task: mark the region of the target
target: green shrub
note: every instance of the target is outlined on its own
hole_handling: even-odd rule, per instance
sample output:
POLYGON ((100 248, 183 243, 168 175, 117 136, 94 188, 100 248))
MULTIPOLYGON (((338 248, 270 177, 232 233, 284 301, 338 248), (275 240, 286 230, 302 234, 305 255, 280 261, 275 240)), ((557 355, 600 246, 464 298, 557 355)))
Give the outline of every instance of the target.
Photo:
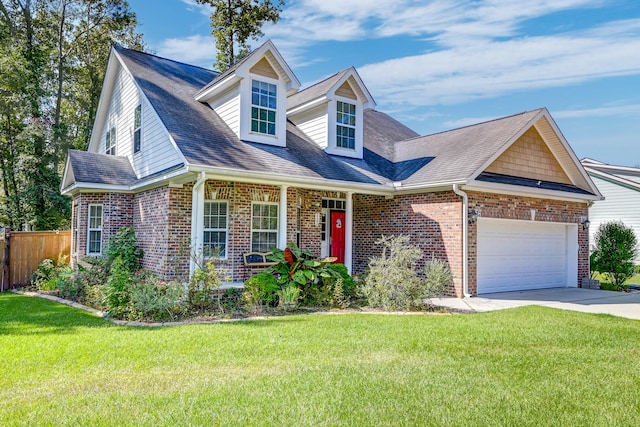
POLYGON ((602 223, 597 230, 594 241, 594 250, 590 257, 592 271, 596 271, 604 275, 606 280, 610 282, 616 289, 622 290, 622 286, 625 281, 634 275, 635 267, 633 262, 637 252, 637 238, 632 228, 625 226, 621 221, 612 221, 610 222, 602 223))
POLYGON ((300 288, 295 285, 288 285, 277 291, 279 306, 285 310, 290 310, 295 309, 298 305, 298 300, 300 296, 300 288))
POLYGON ((158 279, 155 275, 148 273, 143 273, 138 275, 138 279, 132 286, 131 293, 132 317, 142 320, 158 320, 175 319, 177 315, 181 313, 182 302, 185 292, 185 287, 179 283, 175 282, 165 282, 158 279))
POLYGON ((47 258, 40 262, 36 271, 32 273, 30 283, 41 291, 52 291, 57 289, 64 285, 66 281, 70 281, 73 271, 68 262, 66 256, 61 256, 56 264, 52 258, 47 258))
POLYGON ((132 287, 135 282, 135 275, 126 266, 124 262, 121 258, 116 258, 113 262, 111 268, 111 273, 107 281, 105 292, 105 303, 109 316, 117 318, 128 318, 132 308, 130 304, 131 300, 132 287))
POLYGON ((197 267, 192 275, 188 284, 187 295, 187 301, 191 308, 201 311, 205 311, 213 308, 213 303, 217 301, 217 307, 220 311, 224 311, 220 301, 220 296, 219 289, 222 283, 221 277, 219 272, 216 268, 216 260, 210 259, 202 266, 197 267))
MULTIPOLYGON (((347 267, 343 264, 328 264, 327 267, 330 270, 338 274, 341 279, 342 277, 342 291, 345 298, 351 298, 355 296, 356 286, 355 280, 349 273, 347 267)), ((332 276, 326 279, 330 280, 336 277, 332 275, 332 276)))
POLYGON ((386 310, 407 309, 420 305, 424 290, 424 281, 418 277, 416 266, 417 261, 422 257, 422 251, 416 246, 410 244, 410 237, 403 235, 386 237, 384 236, 375 243, 383 246, 381 256, 371 258, 361 291, 370 306, 382 308, 386 310))
POLYGON ((54 259, 50 258, 46 258, 40 262, 37 269, 32 273, 30 282, 32 286, 34 286, 39 290, 51 290, 55 289, 55 281, 53 284, 51 280, 54 275, 55 269, 54 259))
POLYGON ((110 271, 115 260, 119 258, 122 262, 122 266, 130 272, 134 272, 139 270, 141 266, 141 262, 144 255, 144 251, 138 245, 133 227, 124 227, 117 231, 115 235, 111 236, 105 250, 105 258, 107 267, 110 271))
POLYGON ((234 312, 239 310, 241 306, 242 302, 242 289, 232 287, 225 290, 221 297, 221 303, 225 312, 234 312))
POLYGON ((280 288, 278 281, 271 273, 265 272, 261 272, 248 279, 244 284, 243 295, 242 297, 250 311, 259 312, 264 305, 273 306, 277 303, 278 299, 277 293, 280 288))
POLYGON ((419 297, 426 299, 442 296, 445 291, 453 282, 453 275, 447 262, 435 258, 425 263, 425 280, 423 289, 419 297))

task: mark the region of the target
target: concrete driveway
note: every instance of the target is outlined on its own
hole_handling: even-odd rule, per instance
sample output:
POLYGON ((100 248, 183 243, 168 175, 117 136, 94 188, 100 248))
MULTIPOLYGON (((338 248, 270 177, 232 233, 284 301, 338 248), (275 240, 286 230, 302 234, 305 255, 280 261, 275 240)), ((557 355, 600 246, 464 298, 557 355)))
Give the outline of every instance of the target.
POLYGON ((555 288, 548 289, 521 291, 487 294, 482 294, 478 297, 459 299, 461 298, 432 298, 432 303, 436 305, 464 311, 481 312, 518 307, 528 305, 538 305, 562 309, 572 310, 590 313, 604 313, 627 318, 640 320, 640 291, 621 292, 576 288, 555 288))

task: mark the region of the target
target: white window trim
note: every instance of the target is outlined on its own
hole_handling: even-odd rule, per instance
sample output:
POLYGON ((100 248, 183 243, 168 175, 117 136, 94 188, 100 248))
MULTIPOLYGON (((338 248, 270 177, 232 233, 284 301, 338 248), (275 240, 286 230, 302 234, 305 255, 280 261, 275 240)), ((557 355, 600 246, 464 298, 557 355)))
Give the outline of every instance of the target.
POLYGON ((104 211, 104 206, 101 204, 89 204, 87 211, 87 228, 86 251, 87 255, 92 256, 101 256, 103 248, 103 233, 104 211), (100 231, 100 252, 90 252, 90 238, 91 232, 100 231), (91 228, 91 213, 92 207, 101 207, 100 223, 100 227, 91 228))
POLYGON ((328 118, 328 144, 325 150, 328 154, 332 154, 349 157, 362 159, 363 155, 363 130, 364 126, 363 119, 363 106, 360 101, 349 98, 336 96, 330 100, 327 106, 328 118), (337 101, 350 104, 357 106, 356 107, 355 145, 354 149, 339 147, 337 145, 337 101))
POLYGON ((278 94, 280 90, 277 83, 272 82, 257 78, 251 78, 251 96, 250 100, 251 108, 251 112, 252 114, 253 108, 268 111, 266 112, 273 111, 275 114, 275 120, 274 122, 275 130, 274 134, 259 132, 261 131, 255 131, 252 129, 253 125, 253 113, 250 117, 250 127, 249 132, 252 134, 268 137, 276 138, 278 134, 279 126, 278 119, 279 103, 278 94), (253 83, 255 82, 275 86, 276 94, 275 98, 276 100, 276 105, 275 109, 268 107, 261 106, 257 104, 253 104, 253 83))
POLYGON ((240 112, 240 139, 248 141, 283 147, 287 146, 286 145, 286 88, 283 82, 279 80, 257 74, 249 73, 247 77, 242 80, 240 87, 240 97, 241 101, 240 112), (252 83, 253 79, 259 81, 276 85, 276 135, 264 134, 251 131, 252 90, 252 83))
POLYGON ((274 247, 278 247, 279 238, 280 234, 280 208, 279 203, 275 202, 266 202, 254 201, 251 205, 250 222, 251 220, 250 229, 250 250, 254 251, 253 250, 253 236, 254 232, 269 232, 273 234, 274 230, 268 229, 253 229, 253 213, 255 205, 267 205, 276 206, 278 210, 276 217, 276 222, 277 226, 275 231, 276 235, 276 242, 274 247))
POLYGON ((117 155, 117 133, 118 135, 117 126, 117 116, 113 113, 109 113, 108 118, 106 122, 106 130, 104 136, 104 153, 108 155, 117 155), (113 153, 109 153, 109 150, 107 146, 107 138, 110 143, 109 148, 113 150, 113 153))
POLYGON ((229 201, 227 200, 209 199, 205 199, 204 202, 202 216, 203 224, 204 224, 204 206, 207 203, 225 203, 226 207, 226 228, 207 228, 203 225, 202 232, 202 248, 204 249, 205 244, 204 237, 205 232, 210 231, 225 231, 225 248, 226 248, 224 256, 220 256, 219 260, 227 260, 229 253, 229 201))
MULTIPOLYGON (((340 149, 356 151, 356 142, 357 138, 355 134, 356 134, 358 127, 357 113, 359 109, 355 102, 347 102, 340 100, 336 100, 336 148, 340 149), (342 123, 338 123, 337 119, 338 111, 338 107, 337 109, 339 103, 342 103, 343 105, 352 106, 354 107, 355 124, 353 125, 342 123), (353 148, 350 147, 338 146, 338 139, 337 128, 342 127, 348 129, 353 129, 354 133, 353 148)), ((345 114, 344 111, 341 113, 345 114)), ((345 113, 350 114, 351 113, 345 113)))
POLYGON ((134 156, 142 152, 143 134, 143 112, 142 103, 138 103, 134 109, 133 125, 132 142, 132 149, 134 156), (139 130, 140 134, 139 142, 140 146, 138 151, 136 151, 135 146, 135 135, 137 130, 139 130), (140 113, 140 123, 139 127, 136 127, 136 110, 137 112, 139 107, 140 113))

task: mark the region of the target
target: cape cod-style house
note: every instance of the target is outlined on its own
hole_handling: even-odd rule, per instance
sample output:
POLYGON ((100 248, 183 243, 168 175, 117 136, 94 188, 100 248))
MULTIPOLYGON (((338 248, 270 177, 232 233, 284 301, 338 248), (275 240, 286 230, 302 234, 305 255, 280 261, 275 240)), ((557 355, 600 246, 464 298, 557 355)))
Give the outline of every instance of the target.
POLYGON ((252 251, 263 252, 293 242, 319 256, 335 256, 354 273, 363 272, 370 257, 379 252, 374 242, 382 235, 408 234, 427 256, 447 260, 456 278, 450 293, 459 297, 494 291, 577 285, 589 273, 588 206, 602 197, 545 108, 423 137, 376 108, 375 100, 354 68, 348 68, 304 89, 270 40, 223 74, 118 46, 112 49, 88 151, 69 151, 61 191, 73 198, 72 262, 101 254, 110 236, 123 226, 133 226, 144 253, 144 267, 169 279, 177 272, 187 273, 195 267, 184 249, 185 243, 206 255, 212 246, 220 249, 221 266, 234 282, 247 278, 242 255, 252 251))

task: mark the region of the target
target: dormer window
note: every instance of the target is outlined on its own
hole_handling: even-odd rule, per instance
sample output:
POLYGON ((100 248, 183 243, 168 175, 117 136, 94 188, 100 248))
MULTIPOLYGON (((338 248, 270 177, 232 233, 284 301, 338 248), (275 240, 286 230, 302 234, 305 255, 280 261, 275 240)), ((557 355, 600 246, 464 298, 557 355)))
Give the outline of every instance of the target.
POLYGON ((336 124, 337 122, 336 133, 336 147, 343 148, 354 150, 355 149, 356 131, 356 105, 340 101, 337 101, 336 124))
POLYGON ((251 92, 252 96, 251 119, 251 131, 258 133, 275 136, 276 134, 277 100, 277 85, 257 80, 252 80, 252 87, 251 92))

